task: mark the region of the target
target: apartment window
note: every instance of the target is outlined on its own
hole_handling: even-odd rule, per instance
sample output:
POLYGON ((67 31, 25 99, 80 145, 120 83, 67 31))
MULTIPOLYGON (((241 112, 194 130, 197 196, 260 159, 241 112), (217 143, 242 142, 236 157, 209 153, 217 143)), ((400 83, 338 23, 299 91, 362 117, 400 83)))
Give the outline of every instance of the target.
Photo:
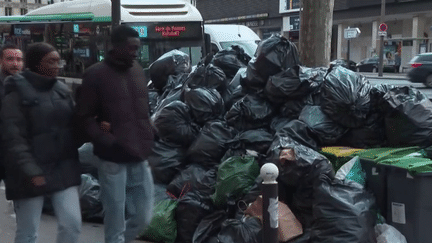
POLYGON ((41 0, 35 0, 36 5, 37 4, 41 4, 41 0))
POLYGON ((21 15, 23 15, 27 14, 28 10, 25 8, 21 8, 20 11, 21 15))
POLYGON ((5 7, 5 16, 11 16, 12 14, 12 8, 10 7, 5 7))
POLYGON ((27 3, 27 0, 20 0, 21 3, 27 3))
POLYGON ((5 0, 5 2, 11 2, 11 0, 5 0))

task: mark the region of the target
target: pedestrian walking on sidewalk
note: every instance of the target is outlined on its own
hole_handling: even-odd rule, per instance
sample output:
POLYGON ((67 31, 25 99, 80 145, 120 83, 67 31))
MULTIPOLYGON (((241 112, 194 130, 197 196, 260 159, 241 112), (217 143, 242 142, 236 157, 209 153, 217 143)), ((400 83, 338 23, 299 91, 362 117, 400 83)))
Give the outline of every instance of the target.
POLYGON ((127 243, 133 241, 141 230, 145 228, 150 222, 152 215, 154 185, 150 168, 146 159, 152 150, 154 137, 153 130, 149 117, 149 108, 147 84, 143 69, 136 60, 140 46, 139 34, 130 27, 122 25, 113 29, 111 35, 112 49, 103 61, 93 65, 84 73, 82 85, 79 90, 77 97, 76 116, 79 122, 78 127, 84 128, 83 135, 88 136, 94 147, 93 152, 99 159, 98 171, 101 190, 101 199, 104 209, 105 243, 127 243), (100 121, 106 122, 110 125, 108 129, 101 128, 100 121))
POLYGON ((401 60, 400 54, 397 52, 395 52, 395 72, 398 73, 400 72, 401 60))
POLYGON ((70 89, 64 84, 56 79, 60 68, 60 57, 55 48, 46 43, 37 43, 29 46, 26 53, 25 64, 28 69, 17 75, 10 77, 11 81, 6 83, 5 92, 6 96, 3 100, 0 115, 3 123, 1 129, 2 140, 5 147, 5 156, 4 163, 6 171, 5 183, 7 199, 13 200, 17 225, 15 243, 34 243, 37 239, 37 234, 41 218, 44 196, 50 196, 58 223, 57 243, 77 243, 81 229, 81 214, 79 202, 78 187, 81 183, 80 168, 78 158, 77 145, 74 140, 72 121, 74 105, 70 89))
MULTIPOLYGON (((4 91, 5 82, 6 78, 17 73, 22 71, 24 65, 23 58, 23 54, 21 50, 15 45, 11 44, 5 44, 0 50, 0 66, 1 64, 0 73, 0 108, 1 106, 1 101, 4 97, 5 89, 4 91)), ((4 178, 5 174, 4 173, 4 168, 2 160, 3 158, 3 151, 1 148, 1 140, 0 143, 0 183, 4 178)))

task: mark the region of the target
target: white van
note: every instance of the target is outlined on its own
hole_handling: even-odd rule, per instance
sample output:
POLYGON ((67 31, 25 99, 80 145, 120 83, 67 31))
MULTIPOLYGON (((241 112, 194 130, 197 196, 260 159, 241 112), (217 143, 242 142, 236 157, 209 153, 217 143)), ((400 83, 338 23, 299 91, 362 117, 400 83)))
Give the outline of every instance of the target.
POLYGON ((233 45, 238 45, 242 47, 249 56, 253 57, 257 48, 257 45, 261 40, 257 34, 252 30, 248 27, 243 25, 225 24, 204 24, 204 32, 210 35, 211 47, 212 52, 215 53, 223 49, 227 49, 233 45))

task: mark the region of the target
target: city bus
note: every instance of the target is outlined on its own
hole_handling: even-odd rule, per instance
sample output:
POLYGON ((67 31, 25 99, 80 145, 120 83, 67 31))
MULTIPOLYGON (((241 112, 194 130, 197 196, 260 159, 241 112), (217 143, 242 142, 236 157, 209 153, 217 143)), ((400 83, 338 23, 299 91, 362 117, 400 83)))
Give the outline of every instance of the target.
MULTIPOLYGON (((0 31, 1 43, 16 43, 24 52, 28 44, 45 41, 56 47, 60 53, 64 67, 61 74, 64 78, 65 82, 70 83, 80 82, 80 78, 86 68, 95 63, 102 60, 110 47, 111 15, 111 0, 75 0, 51 4, 34 10, 22 16, 0 16, 0 31)), ((121 0, 121 17, 120 23, 130 26, 138 31, 142 45, 140 50, 139 61, 143 68, 148 68, 150 64, 165 53, 175 49, 185 52, 191 57, 191 65, 197 64, 207 53, 204 39, 203 20, 198 10, 188 2, 180 0, 121 0)))

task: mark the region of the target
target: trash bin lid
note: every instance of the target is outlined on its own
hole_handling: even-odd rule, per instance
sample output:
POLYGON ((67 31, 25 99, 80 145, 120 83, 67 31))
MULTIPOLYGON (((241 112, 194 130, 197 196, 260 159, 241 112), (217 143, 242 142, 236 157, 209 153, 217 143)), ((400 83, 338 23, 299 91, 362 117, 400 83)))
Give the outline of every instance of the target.
POLYGON ((392 158, 380 161, 379 164, 389 165, 407 170, 411 175, 414 175, 422 173, 431 173, 432 171, 432 160, 431 160, 427 158, 417 157, 405 156, 407 157, 392 158))
POLYGON ((354 153, 353 156, 358 156, 362 159, 367 159, 372 160, 378 163, 379 163, 384 160, 399 158, 403 157, 410 154, 421 151, 419 150, 421 149, 417 146, 412 146, 414 147, 392 148, 381 148, 367 149, 359 151, 354 153))

